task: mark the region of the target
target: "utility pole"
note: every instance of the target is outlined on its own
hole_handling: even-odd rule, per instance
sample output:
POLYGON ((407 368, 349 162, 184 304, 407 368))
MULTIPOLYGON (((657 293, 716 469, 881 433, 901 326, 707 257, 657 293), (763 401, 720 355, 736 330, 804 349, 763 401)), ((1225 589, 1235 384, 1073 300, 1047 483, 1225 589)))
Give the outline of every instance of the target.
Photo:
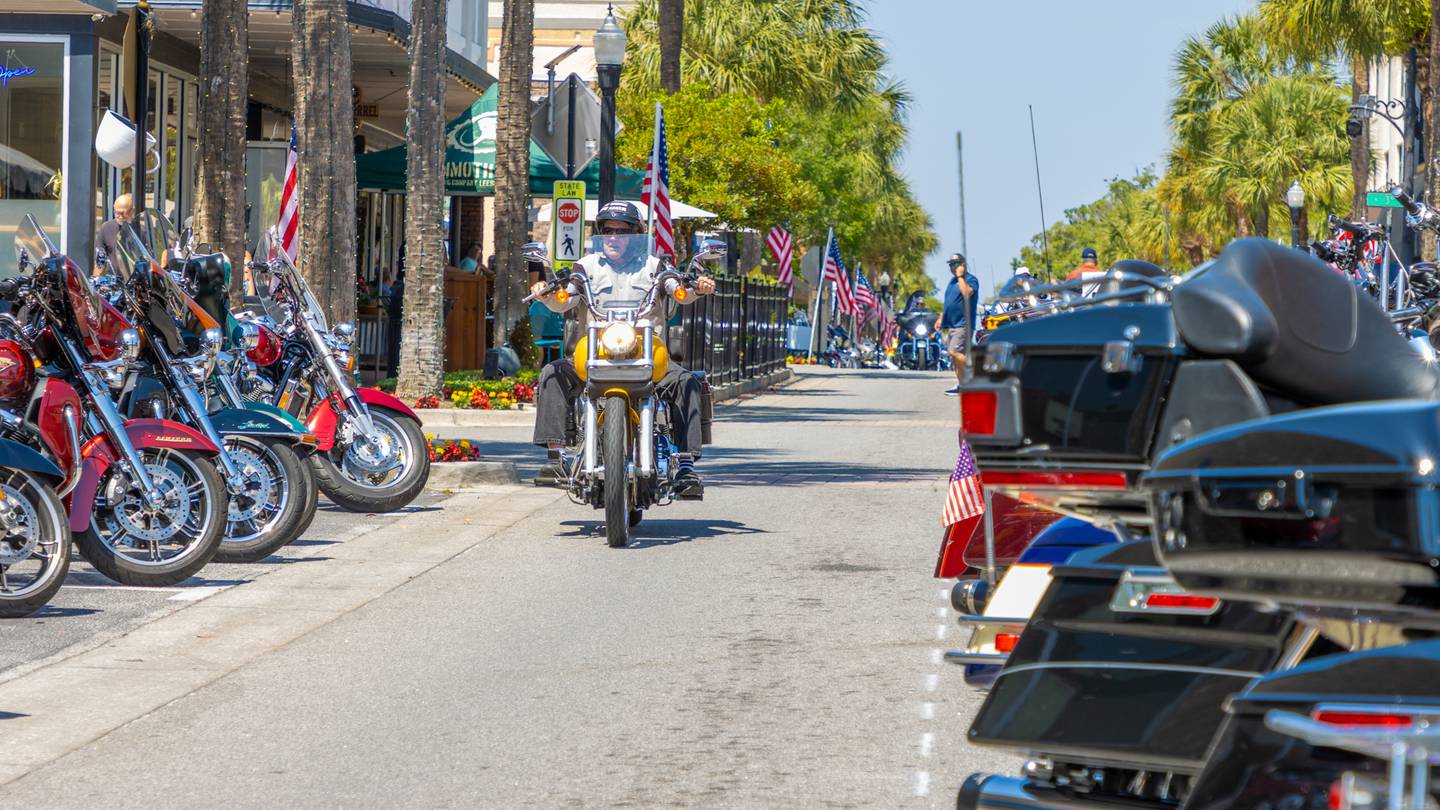
POLYGON ((960 249, 961 253, 969 259, 968 246, 966 232, 966 216, 964 186, 963 147, 963 137, 961 132, 957 130, 956 135, 959 197, 960 249))

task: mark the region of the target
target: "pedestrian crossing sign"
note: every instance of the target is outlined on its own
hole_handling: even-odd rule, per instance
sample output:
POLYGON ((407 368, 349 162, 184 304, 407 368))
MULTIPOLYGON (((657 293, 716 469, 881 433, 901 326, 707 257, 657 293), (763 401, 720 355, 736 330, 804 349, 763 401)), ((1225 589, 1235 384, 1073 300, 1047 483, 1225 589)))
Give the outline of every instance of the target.
POLYGON ((551 238, 550 251, 553 267, 557 275, 563 275, 583 254, 585 195, 585 185, 583 181, 558 180, 554 182, 551 212, 551 238))

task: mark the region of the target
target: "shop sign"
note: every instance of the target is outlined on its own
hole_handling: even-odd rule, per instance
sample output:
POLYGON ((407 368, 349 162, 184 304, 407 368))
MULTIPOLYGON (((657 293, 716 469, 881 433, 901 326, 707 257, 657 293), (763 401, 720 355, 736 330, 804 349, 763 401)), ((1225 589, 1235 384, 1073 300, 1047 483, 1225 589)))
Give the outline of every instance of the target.
POLYGON ((6 66, 0 66, 0 88, 8 88, 8 81, 12 78, 34 75, 37 71, 34 67, 27 67, 13 68, 6 66))

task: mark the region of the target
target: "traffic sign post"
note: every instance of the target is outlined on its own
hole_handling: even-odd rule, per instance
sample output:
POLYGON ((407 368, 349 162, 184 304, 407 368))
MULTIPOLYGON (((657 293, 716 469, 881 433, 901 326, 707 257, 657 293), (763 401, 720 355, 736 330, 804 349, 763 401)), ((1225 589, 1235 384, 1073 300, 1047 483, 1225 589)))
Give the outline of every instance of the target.
POLYGON ((584 181, 558 180, 553 184, 550 253, 554 270, 557 276, 566 274, 583 253, 585 193, 586 189, 584 181))

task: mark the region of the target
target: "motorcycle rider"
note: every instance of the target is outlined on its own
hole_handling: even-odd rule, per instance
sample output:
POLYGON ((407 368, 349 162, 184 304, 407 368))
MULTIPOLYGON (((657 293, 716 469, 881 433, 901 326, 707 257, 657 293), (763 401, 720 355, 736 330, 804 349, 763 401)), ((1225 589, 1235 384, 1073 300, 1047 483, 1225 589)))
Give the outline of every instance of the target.
MULTIPOLYGON (((620 298, 635 297, 649 289, 662 266, 659 258, 647 254, 643 240, 623 238, 644 233, 644 225, 635 206, 623 200, 606 203, 596 215, 594 226, 601 242, 601 251, 585 256, 577 264, 596 293, 614 290, 620 298), (623 291, 634 291, 634 297, 623 291)), ((542 369, 535 391, 536 417, 533 442, 547 449, 547 462, 535 479, 536 485, 552 485, 568 477, 560 459, 560 449, 574 441, 574 402, 584 388, 569 356, 573 347, 567 346, 565 354, 542 369)), ((676 494, 683 499, 700 499, 703 495, 703 484, 693 465, 702 453, 701 430, 702 389, 698 379, 672 358, 666 374, 656 388, 657 395, 667 404, 674 429, 674 437, 681 456, 676 482, 676 494)), ((551 312, 568 312, 580 304, 577 296, 560 303, 554 293, 544 296, 545 284, 538 281, 531 290, 551 312)), ((715 281, 703 275, 694 282, 693 291, 699 296, 714 293, 715 281)), ((579 323, 573 334, 584 334, 589 311, 580 306, 576 316, 579 323)))

